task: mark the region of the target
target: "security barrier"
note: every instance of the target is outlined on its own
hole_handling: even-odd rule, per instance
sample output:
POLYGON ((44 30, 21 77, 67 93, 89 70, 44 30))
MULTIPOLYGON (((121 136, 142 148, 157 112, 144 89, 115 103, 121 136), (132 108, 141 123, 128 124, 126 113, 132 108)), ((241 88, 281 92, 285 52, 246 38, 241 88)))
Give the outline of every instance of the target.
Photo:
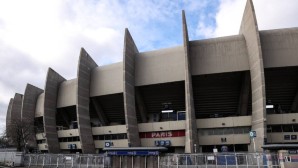
POLYGON ((165 154, 158 156, 151 156, 151 158, 143 156, 113 156, 113 157, 102 154, 93 155, 77 154, 28 154, 24 156, 24 166, 27 167, 62 168, 98 168, 121 167, 138 167, 135 161, 139 162, 138 166, 145 167, 175 168, 262 168, 280 168, 280 159, 277 154, 251 153, 215 153, 203 154, 165 154), (153 164, 154 161, 157 164, 153 164))
POLYGON ((160 157, 160 167, 163 168, 175 168, 173 167, 182 168, 238 168, 258 168, 262 167, 269 168, 279 168, 280 166, 277 154, 250 153, 212 153, 208 154, 167 154, 160 157))
POLYGON ((24 158, 24 166, 27 167, 34 167, 55 168, 107 168, 112 167, 110 157, 103 155, 82 155, 72 154, 74 155, 68 154, 26 154, 24 158))

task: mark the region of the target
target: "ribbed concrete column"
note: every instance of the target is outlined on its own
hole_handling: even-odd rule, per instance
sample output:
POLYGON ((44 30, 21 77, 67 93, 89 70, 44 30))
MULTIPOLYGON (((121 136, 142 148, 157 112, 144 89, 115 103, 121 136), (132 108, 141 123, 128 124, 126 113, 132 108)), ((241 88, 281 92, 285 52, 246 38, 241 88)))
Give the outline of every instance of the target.
MULTIPOLYGON (((252 102, 252 130, 257 131, 257 138, 255 139, 257 151, 262 151, 261 147, 264 143, 266 136, 266 104, 265 83, 264 70, 262 54, 260 39, 258 27, 252 0, 247 0, 247 1, 241 25, 240 32, 245 38, 248 52, 251 80, 252 102)), ((249 151, 253 151, 252 143, 249 151)))
POLYGON ((185 137, 185 153, 194 153, 194 144, 196 144, 198 148, 198 142, 196 120, 194 104, 193 95, 192 81, 191 68, 191 64, 189 50, 189 42, 187 26, 184 9, 182 12, 183 32, 184 55, 185 61, 185 93, 186 113, 186 125, 185 132, 186 130, 185 137))
POLYGON ((58 94, 59 86, 65 79, 60 75, 56 72, 50 68, 48 70, 45 87, 44 96, 44 115, 43 119, 44 121, 44 129, 48 146, 48 152, 51 153, 56 153, 60 152, 60 148, 58 138, 56 127, 56 116, 57 98, 58 94))
MULTIPOLYGON (((43 93, 43 90, 28 83, 25 89, 23 100, 21 117, 22 121, 25 121, 30 127, 34 128, 34 121, 36 105, 37 99, 40 94, 43 93)), ((28 145, 32 147, 32 146, 37 147, 36 140, 34 129, 30 129, 28 130, 32 132, 27 134, 33 136, 28 137, 27 144, 28 142, 28 145)))
MULTIPOLYGON (((6 120, 6 130, 9 130, 9 126, 11 122, 11 113, 13 102, 14 99, 12 98, 11 97, 7 111, 6 120)), ((10 132, 7 132, 7 136, 10 136, 9 133, 10 132)))
POLYGON ((128 142, 131 147, 137 147, 141 145, 140 142, 138 127, 137 122, 135 103, 135 57, 137 53, 139 53, 137 48, 128 30, 129 29, 125 29, 124 45, 123 60, 123 75, 124 83, 123 87, 124 104, 125 116, 127 131, 128 142))
POLYGON ((15 94, 14 98, 10 100, 10 103, 8 108, 8 112, 9 116, 7 118, 7 122, 6 129, 7 129, 6 133, 9 138, 11 135, 10 128, 11 124, 22 121, 21 120, 21 111, 22 107, 23 95, 19 94, 20 93, 15 93, 15 94))
POLYGON ((89 106, 90 100, 90 78, 92 69, 96 68, 97 64, 95 62, 83 48, 82 47, 80 54, 80 55, 77 72, 77 105, 76 103, 77 112, 78 126, 81 144, 82 146, 82 152, 85 153, 95 153, 95 147, 93 139, 91 127, 90 122, 89 106))
POLYGON ((23 95, 18 93, 16 93, 14 97, 11 109, 11 114, 10 118, 12 122, 19 121, 21 121, 21 115, 22 107, 23 99, 23 95))

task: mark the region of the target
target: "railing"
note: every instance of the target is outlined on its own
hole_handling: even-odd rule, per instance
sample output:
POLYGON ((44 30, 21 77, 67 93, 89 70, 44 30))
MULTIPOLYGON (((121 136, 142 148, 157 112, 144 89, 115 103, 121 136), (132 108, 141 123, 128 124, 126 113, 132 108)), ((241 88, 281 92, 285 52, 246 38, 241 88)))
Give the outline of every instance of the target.
POLYGON ((160 157, 159 167, 163 168, 180 167, 190 168, 194 167, 199 168, 258 168, 262 167, 275 168, 279 168, 280 164, 278 159, 277 154, 273 154, 251 153, 227 153, 215 154, 169 154, 160 157))
POLYGON ((62 154, 26 154, 24 158, 24 166, 27 167, 50 167, 61 168, 59 167, 68 168, 107 168, 111 167, 111 158, 107 156, 101 155, 92 155, 62 154))
POLYGON ((150 156, 152 160, 146 156, 129 156, 131 161, 123 161, 125 160, 123 156, 114 156, 112 157, 101 154, 88 155, 84 154, 28 154, 24 156, 24 167, 50 167, 61 168, 59 167, 68 168, 98 168, 121 167, 130 167, 137 164, 142 167, 174 168, 243 168, 280 168, 284 164, 285 160, 279 160, 277 154, 249 153, 219 153, 217 154, 211 153, 209 154, 166 154, 158 156, 150 156), (139 164, 134 162, 139 159, 141 159, 139 164))

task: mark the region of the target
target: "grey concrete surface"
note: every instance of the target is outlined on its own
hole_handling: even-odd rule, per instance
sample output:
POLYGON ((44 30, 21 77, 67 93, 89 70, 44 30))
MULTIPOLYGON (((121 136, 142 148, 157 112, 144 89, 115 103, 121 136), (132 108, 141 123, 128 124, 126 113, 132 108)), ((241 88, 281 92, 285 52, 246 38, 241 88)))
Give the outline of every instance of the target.
MULTIPOLYGON (((43 90, 37 87, 30 84, 26 84, 28 85, 26 86, 23 98, 22 109, 21 117, 22 121, 26 121, 30 126, 30 127, 34 128, 34 123, 35 111, 38 97, 43 91, 43 90)), ((37 147, 36 140, 35 136, 32 136, 28 137, 28 142, 27 140, 28 145, 32 147, 33 146, 37 147)), ((35 135, 35 133, 33 129, 28 130, 33 132, 30 133, 30 135, 35 135)))
POLYGON ((39 117, 44 116, 44 99, 45 95, 44 92, 40 94, 37 99, 35 113, 35 117, 39 117))
POLYGON ((190 57, 192 65, 193 65, 191 71, 192 75, 198 75, 218 73, 228 72, 249 70, 248 55, 245 40, 243 35, 233 35, 235 36, 222 37, 210 39, 202 40, 190 41, 190 57))
MULTIPOLYGON (((14 99, 12 97, 9 102, 9 103, 6 116, 6 130, 7 130, 11 122, 11 112, 14 99)), ((7 136, 10 136, 9 132, 7 132, 7 136)))
POLYGON ((259 32, 260 36, 262 53, 263 53, 264 65, 265 68, 279 67, 292 66, 297 66, 298 62, 298 55, 297 57, 298 49, 298 28, 289 28, 285 29, 269 30, 259 32))
POLYGON ((18 93, 15 93, 14 100, 13 98, 13 103, 11 109, 11 113, 10 117, 11 121, 20 121, 21 119, 22 104, 23 102, 23 95, 18 93))
POLYGON ((121 61, 120 63, 116 63, 97 67, 96 68, 92 70, 91 77, 90 96, 91 97, 106 95, 118 93, 122 93, 123 91, 123 64, 121 61))
POLYGON ((141 146, 139 135, 136 112, 135 97, 135 58, 139 52, 127 28, 125 30, 124 42, 123 61, 123 80, 124 78, 123 85, 124 107, 125 115, 125 119, 127 130, 127 135, 129 146, 133 147, 137 147, 141 146))
MULTIPOLYGON (((251 79, 252 103, 252 130, 257 131, 257 136, 255 139, 256 145, 256 149, 259 153, 264 150, 260 147, 264 144, 264 140, 266 137, 266 100, 265 85, 265 81, 263 61, 262 54, 261 45, 258 27, 254 8, 252 2, 252 0, 248 0, 246 4, 245 10, 243 16, 240 29, 240 33, 245 37, 248 54, 250 70, 251 79)), ((252 144, 249 151, 254 151, 252 144)))
POLYGON ((77 71, 77 106, 76 104, 77 112, 78 126, 80 139, 82 146, 82 152, 85 153, 95 153, 95 147, 93 139, 91 127, 90 122, 89 106, 90 100, 90 83, 91 73, 93 69, 97 67, 97 65, 95 62, 83 48, 82 47, 80 54, 77 71))
POLYGON ((185 99, 186 115, 185 142, 185 153, 194 153, 195 149, 194 148, 195 146, 198 147, 198 142, 197 129, 195 112, 193 96, 192 80, 191 69, 190 53, 189 52, 190 49, 189 44, 189 40, 187 26, 186 20, 185 13, 186 12, 182 11, 183 40, 184 46, 184 61, 185 65, 184 69, 185 75, 185 99))
POLYGON ((184 80, 184 61, 183 52, 184 54, 183 46, 178 46, 176 47, 168 48, 156 50, 155 51, 143 52, 137 54, 135 62, 135 85, 138 86, 163 83, 171 82, 180 81, 184 80))
POLYGON ((44 118, 43 116, 44 124, 44 129, 48 146, 48 152, 52 153, 56 153, 60 152, 60 148, 56 127, 56 117, 57 99, 59 86, 65 79, 51 68, 48 69, 48 70, 45 87, 44 92, 44 118))
POLYGON ((57 102, 57 108, 59 108, 71 106, 76 105, 76 95, 77 83, 77 79, 71 79, 73 80, 68 80, 61 83, 59 87, 58 97, 57 102))

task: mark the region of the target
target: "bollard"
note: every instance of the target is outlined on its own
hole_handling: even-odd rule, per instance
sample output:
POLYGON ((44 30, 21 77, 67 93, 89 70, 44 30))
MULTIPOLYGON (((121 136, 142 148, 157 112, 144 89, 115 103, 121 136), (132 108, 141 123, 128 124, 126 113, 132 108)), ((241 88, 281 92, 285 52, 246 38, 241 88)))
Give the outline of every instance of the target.
POLYGON ((72 162, 71 167, 73 168, 73 164, 74 166, 73 161, 73 157, 72 155, 71 162, 72 162))
POLYGON ((89 156, 87 156, 87 168, 88 168, 89 160, 89 156))
POLYGON ((145 168, 147 168, 147 156, 145 156, 145 168))
POLYGON ((207 168, 207 162, 208 164, 207 156, 205 156, 205 164, 206 168, 207 168))
POLYGON ((30 168, 31 164, 31 155, 29 155, 29 163, 28 168, 30 168))
POLYGON ((42 167, 44 167, 45 157, 45 153, 43 157, 42 167))
POLYGON ((59 154, 57 157, 57 163, 56 168, 58 168, 59 164, 59 154))
POLYGON ((227 156, 225 154, 225 158, 226 168, 227 168, 227 156))
POLYGON ((246 154, 246 162, 247 168, 248 168, 248 159, 246 154))
POLYGON ((235 156, 236 168, 238 168, 238 161, 236 153, 235 152, 235 156))

